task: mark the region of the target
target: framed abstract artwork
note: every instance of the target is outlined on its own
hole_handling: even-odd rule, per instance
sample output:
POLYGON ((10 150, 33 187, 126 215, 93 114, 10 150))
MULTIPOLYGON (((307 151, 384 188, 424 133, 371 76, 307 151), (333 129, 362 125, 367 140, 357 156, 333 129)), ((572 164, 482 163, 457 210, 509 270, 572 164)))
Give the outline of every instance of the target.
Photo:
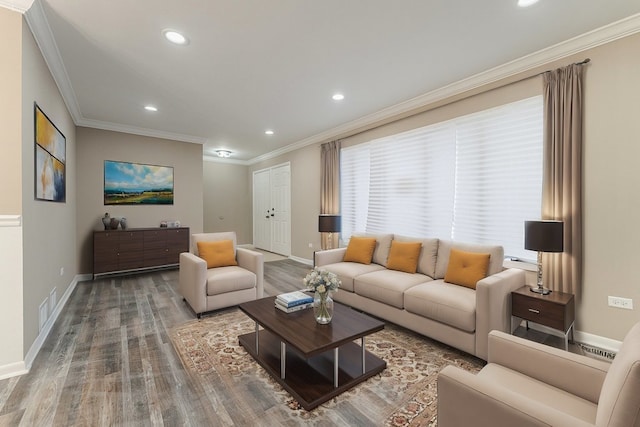
POLYGON ((35 199, 40 200, 62 202, 66 202, 66 138, 39 107, 36 103, 34 106, 35 172, 35 199))
POLYGON ((105 160, 104 165, 104 205, 173 205, 174 195, 174 172, 173 167, 142 164, 105 160))

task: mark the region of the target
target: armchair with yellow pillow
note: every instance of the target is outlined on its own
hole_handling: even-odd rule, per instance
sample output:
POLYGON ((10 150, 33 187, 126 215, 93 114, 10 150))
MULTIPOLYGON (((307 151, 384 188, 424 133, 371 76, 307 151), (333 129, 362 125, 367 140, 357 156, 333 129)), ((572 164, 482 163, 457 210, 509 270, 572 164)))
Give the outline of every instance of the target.
POLYGON ((456 242, 434 238, 420 238, 388 234, 359 234, 351 237, 347 247, 315 252, 315 265, 335 273, 342 282, 341 291, 333 296, 335 300, 420 333, 486 360, 487 356, 488 334, 493 329, 510 332, 511 324, 510 292, 525 285, 525 273, 521 270, 503 268, 503 247, 496 245, 480 245, 456 242))
POLYGON ((180 254, 179 286, 178 291, 193 310, 199 319, 205 312, 236 305, 263 297, 263 255, 258 252, 243 248, 237 247, 236 236, 235 232, 192 234, 191 239, 191 251, 180 254))

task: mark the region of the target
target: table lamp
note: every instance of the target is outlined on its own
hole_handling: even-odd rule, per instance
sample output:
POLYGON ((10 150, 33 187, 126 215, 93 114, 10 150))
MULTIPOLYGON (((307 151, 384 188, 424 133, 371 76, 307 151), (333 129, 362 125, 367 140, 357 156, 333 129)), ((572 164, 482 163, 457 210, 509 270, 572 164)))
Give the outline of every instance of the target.
POLYGON ((323 214, 319 215, 319 232, 323 233, 324 232, 329 233, 330 250, 332 248, 332 233, 341 231, 341 215, 323 214))
POLYGON ((542 280, 542 252, 563 252, 563 221, 540 220, 538 221, 525 221, 525 225, 524 230, 525 234, 524 245, 525 249, 538 252, 537 259, 537 288, 531 287, 530 291, 545 295, 551 293, 551 290, 543 287, 542 280))

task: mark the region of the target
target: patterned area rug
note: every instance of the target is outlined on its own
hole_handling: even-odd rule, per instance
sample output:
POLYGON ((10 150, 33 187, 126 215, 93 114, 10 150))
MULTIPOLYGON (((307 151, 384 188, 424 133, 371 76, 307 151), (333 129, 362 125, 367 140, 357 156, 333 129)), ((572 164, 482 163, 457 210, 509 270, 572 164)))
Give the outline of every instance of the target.
POLYGON ((345 392, 311 411, 306 411, 276 382, 253 359, 238 343, 237 336, 254 331, 255 323, 238 309, 230 309, 180 326, 170 331, 170 337, 187 371, 208 393, 214 393, 221 404, 216 410, 224 410, 228 424, 243 425, 359 425, 411 426, 436 426, 436 399, 437 373, 450 363, 472 372, 476 372, 485 364, 481 360, 392 324, 387 324, 384 330, 366 337, 366 348, 387 362, 387 368, 381 373, 345 392))

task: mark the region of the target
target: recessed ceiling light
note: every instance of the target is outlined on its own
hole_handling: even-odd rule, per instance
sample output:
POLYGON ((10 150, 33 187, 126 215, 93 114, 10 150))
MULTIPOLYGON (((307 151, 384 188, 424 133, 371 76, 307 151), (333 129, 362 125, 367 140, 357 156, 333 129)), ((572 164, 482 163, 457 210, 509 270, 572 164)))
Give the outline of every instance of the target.
POLYGON ((147 105, 143 108, 146 110, 152 112, 157 112, 158 110, 155 106, 149 105, 147 105))
POLYGON ((215 152, 218 157, 224 158, 228 158, 231 156, 232 152, 228 150, 220 149, 221 150, 216 150, 215 152))
POLYGON ((175 30, 167 29, 166 28, 163 32, 164 37, 171 42, 175 44, 182 45, 186 45, 190 42, 189 41, 184 35, 179 32, 175 30))
POLYGON ((527 7, 532 5, 538 2, 538 0, 518 0, 518 6, 521 7, 527 7))
POLYGON ((274 133, 274 131, 272 130, 266 130, 265 133, 267 135, 273 135, 274 133))
POLYGON ((340 93, 337 93, 332 96, 332 99, 337 101, 342 100, 344 99, 344 95, 340 93))

